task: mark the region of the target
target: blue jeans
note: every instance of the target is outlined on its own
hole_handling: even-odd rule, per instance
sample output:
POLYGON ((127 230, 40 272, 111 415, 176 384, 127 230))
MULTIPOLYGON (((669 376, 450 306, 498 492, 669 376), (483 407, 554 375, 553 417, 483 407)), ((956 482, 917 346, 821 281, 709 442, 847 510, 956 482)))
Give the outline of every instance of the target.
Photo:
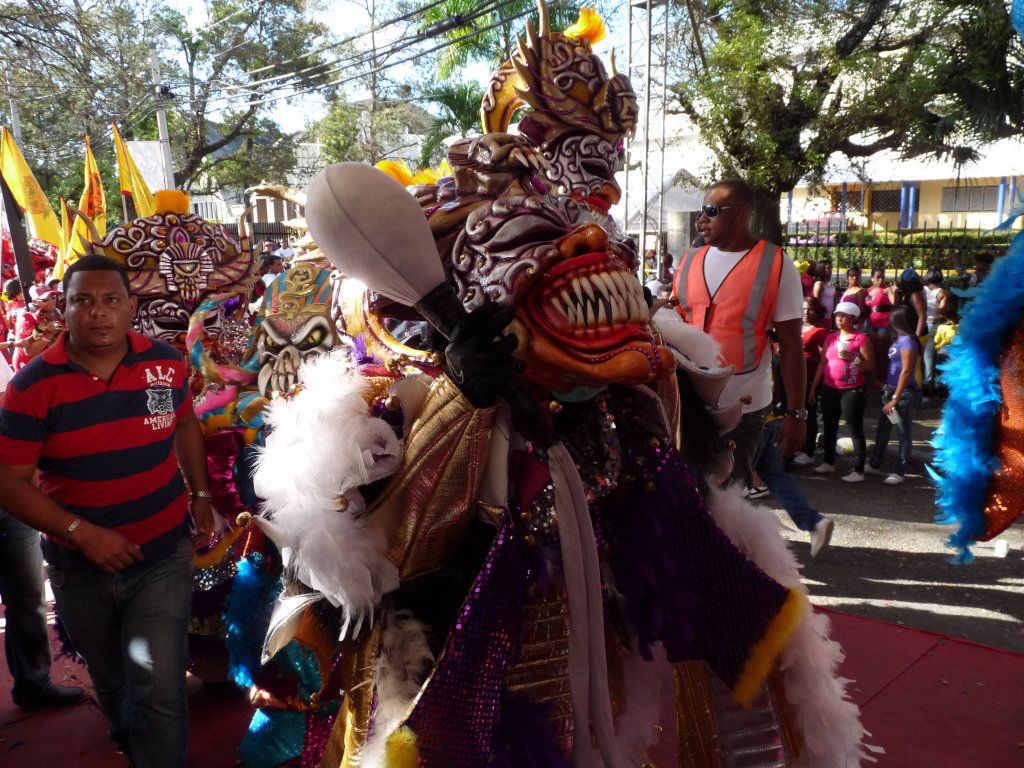
POLYGON ((926 331, 927 335, 922 346, 922 362, 923 366, 922 375, 923 377, 922 384, 930 394, 936 383, 936 356, 937 352, 935 342, 935 333, 937 326, 929 325, 926 331))
POLYGON ((12 696, 27 700, 40 693, 50 685, 51 658, 46 623, 46 608, 39 532, 25 524, 4 510, 0 508, 0 597, 5 607, 6 628, 4 634, 6 660, 14 682, 12 696))
POLYGON ((137 768, 185 768, 187 741, 187 707, 185 683, 187 656, 187 624, 190 616, 193 573, 191 540, 183 537, 169 556, 152 562, 143 561, 113 574, 107 574, 88 561, 71 557, 50 564, 49 573, 58 611, 73 646, 84 658, 100 704, 111 724, 111 735, 137 768))
MULTIPOLYGON (((879 414, 875 443, 869 463, 873 468, 878 469, 883 462, 892 430, 896 429, 899 439, 899 447, 896 474, 904 475, 910 459, 913 445, 912 434, 913 420, 921 401, 921 392, 915 388, 907 388, 902 394, 895 409, 901 418, 901 425, 895 426, 885 414, 879 414)), ((887 404, 892 398, 896 387, 885 385, 882 394, 882 405, 887 404)))
POLYGON ((822 518, 821 514, 811 507, 795 479, 786 469, 781 446, 775 445, 782 420, 775 420, 766 423, 760 434, 760 438, 755 459, 754 467, 770 491, 800 530, 811 531, 822 518))

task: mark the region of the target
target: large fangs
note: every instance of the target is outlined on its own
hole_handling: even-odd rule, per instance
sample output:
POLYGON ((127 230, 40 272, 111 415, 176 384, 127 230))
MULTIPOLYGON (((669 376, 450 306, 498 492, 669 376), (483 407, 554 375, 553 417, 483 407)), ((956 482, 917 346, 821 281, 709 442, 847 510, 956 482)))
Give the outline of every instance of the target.
POLYGON ((587 276, 583 276, 580 280, 580 283, 584 291, 591 300, 595 299, 594 291, 590 280, 587 276))
POLYGON ((619 295, 621 299, 625 299, 631 291, 627 289, 624 276, 619 272, 613 272, 609 275, 618 290, 619 295))
POLYGON ((599 273, 593 277, 598 279, 604 288, 604 293, 610 298, 614 297, 618 292, 614 282, 608 273, 599 273))
POLYGON ((612 323, 615 324, 624 323, 628 317, 623 303, 617 293, 611 295, 612 306, 613 310, 612 323))
MULTIPOLYGON (((566 306, 566 314, 569 327, 576 327, 576 314, 574 305, 571 301, 567 301, 566 306)), ((565 293, 563 290, 563 294, 565 293)))
POLYGON ((568 293, 564 288, 560 292, 560 296, 566 306, 567 315, 574 303, 571 299, 568 293))
POLYGON ((607 314, 606 316, 605 306, 604 302, 598 302, 597 309, 597 318, 596 318, 598 326, 606 326, 609 324, 607 314))
POLYGON ((595 320, 593 308, 593 304, 587 303, 585 305, 585 327, 590 328, 595 327, 595 320))
POLYGON ((577 304, 582 305, 584 304, 583 299, 580 281, 579 277, 573 277, 571 283, 577 300, 577 304))

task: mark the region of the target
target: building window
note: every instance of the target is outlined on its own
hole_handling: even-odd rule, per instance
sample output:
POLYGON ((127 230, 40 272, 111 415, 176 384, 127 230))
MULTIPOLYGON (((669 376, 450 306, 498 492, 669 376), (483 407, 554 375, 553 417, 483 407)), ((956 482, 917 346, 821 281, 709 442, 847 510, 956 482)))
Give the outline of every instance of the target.
POLYGON ((191 206, 192 212, 200 216, 207 221, 217 221, 220 219, 219 212, 219 207, 215 201, 208 201, 203 200, 199 201, 192 201, 191 206))
POLYGON ((965 212, 996 211, 998 204, 998 186, 960 186, 958 187, 946 187, 942 189, 941 206, 941 212, 965 212))
MULTIPOLYGON (((862 211, 863 199, 863 192, 859 190, 848 189, 846 195, 846 208, 847 212, 856 211, 862 211)), ((837 211, 841 209, 843 202, 843 194, 841 188, 833 188, 831 191, 831 200, 832 210, 837 211)))
POLYGON ((871 203, 871 210, 876 213, 901 212, 901 189, 894 189, 892 190, 873 190, 870 197, 871 203))

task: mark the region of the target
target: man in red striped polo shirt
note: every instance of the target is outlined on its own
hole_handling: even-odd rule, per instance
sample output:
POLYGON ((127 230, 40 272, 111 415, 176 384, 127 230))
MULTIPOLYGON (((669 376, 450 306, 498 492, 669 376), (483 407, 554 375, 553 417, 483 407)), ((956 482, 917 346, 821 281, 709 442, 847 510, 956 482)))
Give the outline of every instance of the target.
POLYGON ((208 544, 213 528, 202 434, 191 407, 186 367, 175 348, 130 330, 136 305, 123 267, 103 256, 87 254, 69 268, 64 278, 67 330, 54 345, 15 374, 0 402, 0 496, 9 512, 45 534, 43 546, 59 614, 75 649, 85 658, 101 706, 112 724, 111 735, 137 768, 178 768, 186 765, 187 717, 185 693, 186 633, 191 604, 193 544, 208 544), (196 528, 195 542, 189 535, 188 512, 196 528))

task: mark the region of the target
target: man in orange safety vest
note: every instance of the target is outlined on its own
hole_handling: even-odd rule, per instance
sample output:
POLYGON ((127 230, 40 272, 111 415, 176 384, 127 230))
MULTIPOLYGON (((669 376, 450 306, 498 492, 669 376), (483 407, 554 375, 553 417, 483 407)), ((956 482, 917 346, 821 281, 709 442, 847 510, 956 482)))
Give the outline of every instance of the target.
POLYGON ((672 297, 678 299, 677 310, 687 322, 703 329, 718 341, 724 361, 736 370, 718 401, 724 406, 739 399, 743 404, 743 418, 730 437, 735 443, 733 479, 752 488, 752 464, 767 411, 772 401, 771 357, 768 330, 775 328, 781 354, 781 372, 787 398, 785 418, 778 437, 786 457, 801 449, 805 435, 807 412, 804 400, 806 371, 801 342, 803 295, 799 272, 780 246, 754 237, 749 226, 754 193, 748 183, 739 179, 720 180, 708 190, 696 228, 706 244, 684 253, 673 282, 672 297))

